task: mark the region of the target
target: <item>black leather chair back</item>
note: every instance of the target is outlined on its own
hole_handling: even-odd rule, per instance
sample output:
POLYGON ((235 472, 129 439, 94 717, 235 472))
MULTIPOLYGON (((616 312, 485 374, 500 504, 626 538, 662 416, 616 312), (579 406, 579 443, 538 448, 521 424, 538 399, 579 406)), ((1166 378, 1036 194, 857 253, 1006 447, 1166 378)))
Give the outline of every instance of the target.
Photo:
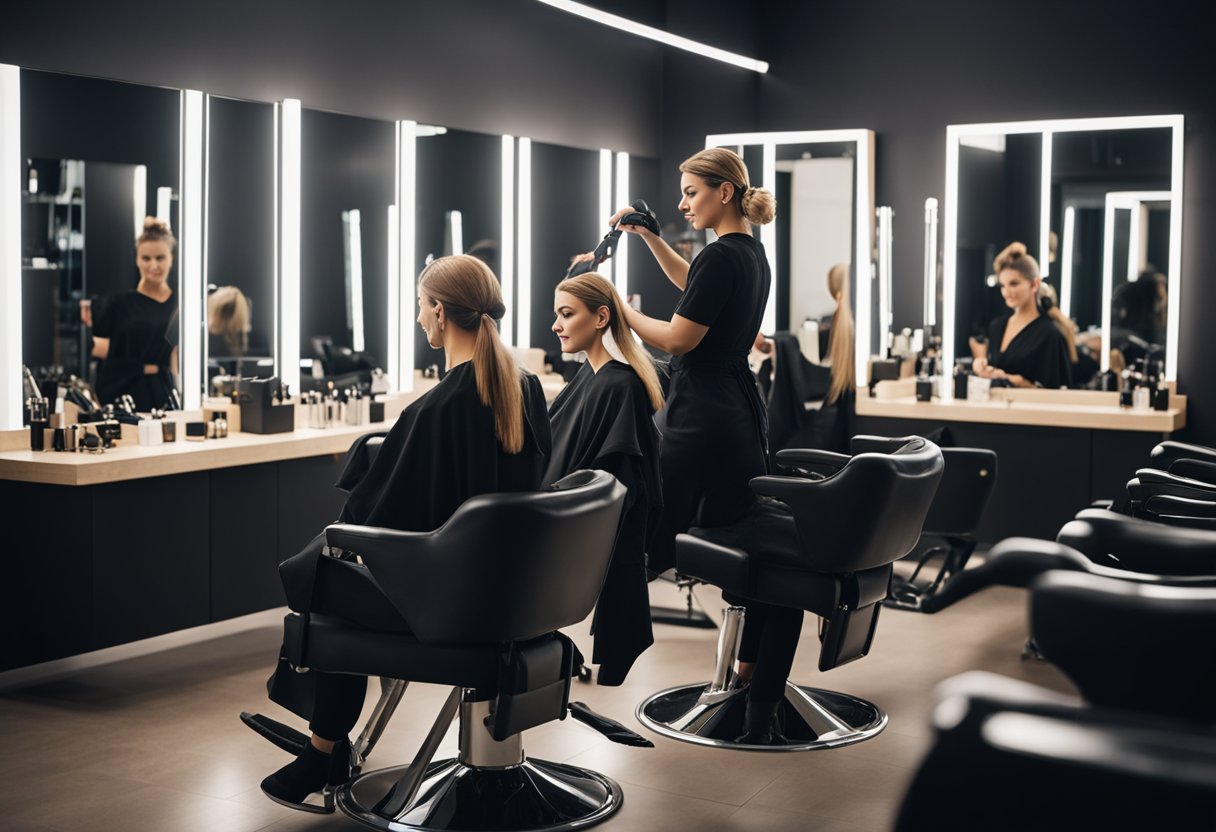
POLYGON ((527 639, 580 622, 591 612, 599 593, 613 549, 626 489, 612 476, 600 471, 581 471, 562 479, 547 492, 485 494, 467 500, 437 531, 413 532, 340 524, 327 528, 328 543, 358 554, 422 643, 498 642, 527 639))
POLYGON ((1140 573, 1172 576, 1195 575, 1216 575, 1216 532, 1166 525, 1123 515, 1105 509, 1086 509, 1062 527, 1056 540, 1081 552, 1093 562, 1106 567, 1140 573))
POLYGON ((1088 702, 1095 705, 1213 724, 1216 718, 1216 589, 1148 585, 1073 572, 1049 572, 1032 584, 1031 630, 1039 651, 1071 679, 1088 702))
POLYGON ((933 502, 924 523, 924 533, 945 536, 968 536, 973 534, 980 523, 996 482, 997 458, 995 451, 979 448, 942 448, 944 470, 933 502))
POLYGON ((894 829, 898 832, 946 832, 1099 829, 1162 829, 1194 827, 1195 819, 1216 814, 1216 735, 1212 731, 1116 711, 1088 708, 1051 691, 989 673, 973 672, 946 681, 939 688, 934 718, 935 740, 906 792, 894 829))
POLYGON ((1166 471, 1173 471, 1174 464, 1181 460, 1196 460, 1216 465, 1216 449, 1200 445, 1167 440, 1154 447, 1150 454, 1151 467, 1166 471))
POLYGON ((919 437, 907 437, 893 453, 863 453, 853 457, 836 473, 820 481, 789 477, 763 477, 752 480, 754 491, 779 498, 792 508, 808 569, 832 573, 856 572, 889 564, 910 552, 916 544, 944 469, 942 452, 935 444, 919 437))

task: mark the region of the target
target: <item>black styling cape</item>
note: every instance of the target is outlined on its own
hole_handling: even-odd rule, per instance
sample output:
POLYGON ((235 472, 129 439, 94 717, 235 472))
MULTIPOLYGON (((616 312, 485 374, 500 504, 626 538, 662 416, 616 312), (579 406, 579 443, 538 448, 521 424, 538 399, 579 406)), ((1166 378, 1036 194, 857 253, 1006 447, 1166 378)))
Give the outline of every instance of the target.
POLYGON ((640 379, 629 365, 611 360, 596 373, 587 362, 553 402, 549 412, 553 436, 553 451, 543 480, 547 485, 578 469, 600 469, 612 474, 628 489, 622 521, 606 580, 601 592, 592 625, 595 638, 592 662, 599 664, 598 684, 621 685, 636 658, 653 643, 645 562, 647 540, 656 527, 662 504, 659 446, 660 439, 648 396, 640 379))
POLYGON ((1010 374, 1017 374, 1044 388, 1054 389, 1071 386, 1071 364, 1065 339, 1049 316, 1041 314, 1014 337, 1004 352, 1000 349, 1011 313, 992 320, 989 329, 989 352, 988 363, 1010 374))
POLYGON ((829 368, 808 361, 802 353, 797 337, 788 333, 775 333, 774 338, 776 359, 768 401, 770 464, 775 471, 777 451, 792 448, 811 448, 848 453, 849 400, 847 394, 831 405, 824 402, 830 390, 831 372, 829 368), (814 405, 808 409, 808 402, 814 405))
POLYGON ((337 485, 350 493, 339 519, 343 522, 413 531, 432 530, 442 525, 466 499, 482 493, 538 490, 551 448, 551 437, 542 388, 536 375, 525 375, 521 380, 524 395, 525 441, 520 454, 508 454, 500 448, 494 432, 493 414, 479 399, 473 362, 465 362, 453 368, 437 386, 403 410, 370 467, 365 464, 366 455, 352 451, 337 485))

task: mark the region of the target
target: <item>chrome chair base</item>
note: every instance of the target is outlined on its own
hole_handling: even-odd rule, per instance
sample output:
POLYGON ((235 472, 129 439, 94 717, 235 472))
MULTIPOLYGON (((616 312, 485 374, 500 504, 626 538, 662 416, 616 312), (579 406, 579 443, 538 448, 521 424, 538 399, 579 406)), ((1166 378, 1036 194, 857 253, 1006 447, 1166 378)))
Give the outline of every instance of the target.
POLYGON ((800 686, 787 682, 785 694, 778 716, 781 732, 788 742, 774 745, 738 744, 734 739, 744 734, 744 715, 746 704, 746 687, 720 692, 709 692, 708 683, 671 688, 653 695, 639 705, 636 715, 642 724, 661 735, 684 742, 720 748, 762 752, 805 751, 849 745, 874 737, 886 727, 888 717, 873 703, 842 693, 800 686))
POLYGON ((409 766, 399 766, 362 775, 339 789, 336 803, 343 813, 370 828, 392 832, 419 830, 479 832, 483 830, 516 830, 520 832, 534 832, 584 829, 604 821, 618 811, 624 799, 618 783, 593 771, 541 760, 525 760, 522 764, 498 768, 471 767, 453 759, 430 764, 416 796, 405 808, 389 816, 381 808, 391 802, 392 791, 409 766))

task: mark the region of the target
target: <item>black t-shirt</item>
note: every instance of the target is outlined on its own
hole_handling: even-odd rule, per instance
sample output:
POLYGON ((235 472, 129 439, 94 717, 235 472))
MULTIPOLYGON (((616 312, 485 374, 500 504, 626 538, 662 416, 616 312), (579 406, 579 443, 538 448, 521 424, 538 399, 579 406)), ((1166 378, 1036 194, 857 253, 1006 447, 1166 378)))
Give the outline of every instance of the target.
POLYGON ((762 244, 747 233, 732 233, 723 236, 702 250, 691 263, 686 288, 674 313, 710 328, 701 342, 683 358, 687 363, 735 357, 745 359, 759 331, 771 283, 771 272, 762 244))
POLYGON ((102 403, 111 403, 124 394, 131 394, 139 411, 165 406, 172 380, 169 376, 172 350, 176 342, 176 299, 174 295, 162 303, 137 291, 130 291, 112 298, 96 316, 93 328, 94 335, 111 339, 108 354, 99 367, 97 391, 102 403), (160 370, 155 374, 145 374, 145 365, 156 365, 160 370))

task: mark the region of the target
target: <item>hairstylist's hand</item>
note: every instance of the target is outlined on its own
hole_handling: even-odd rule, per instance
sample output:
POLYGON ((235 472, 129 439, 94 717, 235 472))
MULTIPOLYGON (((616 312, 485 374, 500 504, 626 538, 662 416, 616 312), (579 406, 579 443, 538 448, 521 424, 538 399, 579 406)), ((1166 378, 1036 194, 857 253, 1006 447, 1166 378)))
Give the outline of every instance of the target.
MULTIPOLYGON (((620 229, 628 233, 636 234, 645 238, 653 238, 655 235, 650 231, 642 226, 628 225, 619 225, 620 229)), ((608 224, 611 227, 615 227, 618 222, 627 214, 636 210, 631 206, 620 209, 609 219, 608 224)))
POLYGON ((577 263, 594 261, 595 257, 594 252, 585 252, 572 256, 570 259, 570 267, 577 263))

